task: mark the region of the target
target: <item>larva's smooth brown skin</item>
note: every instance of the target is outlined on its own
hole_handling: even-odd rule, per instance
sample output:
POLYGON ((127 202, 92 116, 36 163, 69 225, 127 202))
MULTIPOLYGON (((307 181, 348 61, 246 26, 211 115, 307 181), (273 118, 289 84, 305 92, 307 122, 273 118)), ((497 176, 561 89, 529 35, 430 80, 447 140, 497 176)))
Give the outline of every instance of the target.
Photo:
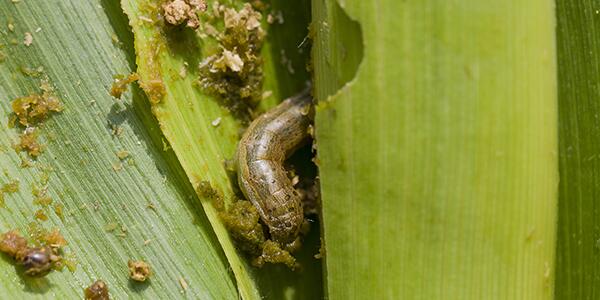
POLYGON ((300 194, 296 191, 283 166, 285 159, 301 146, 309 137, 308 129, 312 120, 311 109, 312 99, 307 91, 300 95, 286 100, 276 107, 260 116, 251 123, 240 141, 237 154, 238 176, 240 187, 247 199, 251 201, 257 209, 263 222, 268 228, 273 240, 285 245, 294 241, 298 235, 304 219, 302 204, 300 194))

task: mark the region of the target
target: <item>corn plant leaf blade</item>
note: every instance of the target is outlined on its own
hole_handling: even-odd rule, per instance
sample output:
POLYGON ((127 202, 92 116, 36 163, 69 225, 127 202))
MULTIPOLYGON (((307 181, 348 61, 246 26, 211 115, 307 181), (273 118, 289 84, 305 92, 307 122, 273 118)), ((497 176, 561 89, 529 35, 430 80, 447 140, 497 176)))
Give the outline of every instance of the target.
POLYGON ((316 43, 313 53, 318 104, 316 126, 322 193, 326 263, 326 294, 332 299, 384 298, 389 299, 551 299, 553 292, 555 229, 558 178, 556 74, 553 1, 346 1, 313 0, 316 43), (362 51, 356 51, 356 44, 365 46, 362 51))
POLYGON ((597 171, 600 166, 598 159, 600 133, 598 125, 598 116, 600 109, 598 98, 598 80, 600 73, 597 66, 600 62, 599 49, 600 31, 597 30, 600 1, 566 1, 558 0, 557 5, 557 43, 559 91, 559 126, 560 179, 556 279, 555 295, 557 299, 596 299, 600 293, 598 289, 600 260, 598 259, 600 232, 598 221, 600 214, 597 203, 597 197, 599 189, 597 171))
POLYGON ((1 119, 0 143, 2 147, 0 184, 19 179, 19 192, 5 195, 6 208, 0 208, 0 229, 4 231, 16 228, 27 234, 27 225, 34 220, 33 211, 43 209, 50 220, 40 223, 45 229, 58 228, 69 243, 64 252, 74 256, 76 271, 51 272, 45 279, 33 280, 24 276, 7 255, 0 262, 0 298, 9 299, 83 298, 83 289, 99 278, 107 282, 112 298, 208 298, 233 299, 237 297, 235 281, 226 259, 194 192, 172 152, 163 151, 162 136, 147 106, 147 101, 140 89, 127 92, 119 102, 108 94, 115 74, 128 74, 134 70, 130 33, 126 18, 115 1, 34 1, 3 1, 0 5, 0 17, 3 26, 0 38, 6 58, 0 65, 0 103, 1 119), (33 168, 20 168, 21 160, 11 147, 21 129, 10 129, 6 126, 10 111, 10 100, 39 91, 40 80, 46 76, 65 106, 65 111, 50 117, 43 125, 40 138, 48 145, 33 168), (49 177, 48 192, 54 203, 63 205, 63 220, 50 208, 42 208, 33 204, 32 186, 40 184, 46 173, 49 177), (153 274, 148 283, 140 284, 128 280, 127 263, 128 259, 143 259, 151 265, 153 274), (43 67, 40 77, 25 76, 20 69, 43 67), (25 32, 31 33, 34 39, 30 46, 23 45, 25 32), (116 155, 116 151, 127 151, 130 155, 121 161, 116 155), (13 24, 15 31, 6 29, 7 23, 13 24))
MULTIPOLYGON (((176 155, 193 186, 197 187, 202 182, 209 182, 212 188, 220 194, 226 206, 237 198, 231 186, 237 183, 228 176, 225 163, 233 161, 243 124, 212 96, 198 86, 199 75, 198 64, 210 54, 207 39, 190 29, 161 24, 161 8, 155 1, 139 0, 122 0, 122 5, 129 18, 134 33, 138 70, 143 85, 159 81, 165 86, 165 96, 152 106, 152 112, 156 115, 162 131, 176 155), (185 66, 186 76, 177 75, 185 66), (211 124, 218 119, 219 126, 211 124)), ((219 217, 219 213, 211 199, 203 196, 201 191, 197 190, 204 209, 222 246, 235 275, 240 296, 245 299, 255 299, 262 296, 279 298, 306 299, 318 298, 322 295, 320 263, 312 257, 318 248, 317 229, 313 229, 314 233, 299 260, 305 267, 302 273, 294 273, 281 266, 268 266, 261 270, 252 269, 244 255, 237 251, 219 217)), ((271 95, 261 102, 260 109, 265 110, 273 106, 284 98, 302 90, 309 76, 304 64, 309 52, 307 48, 297 49, 307 35, 309 12, 309 1, 299 1, 290 4, 283 1, 273 1, 264 16, 263 22, 266 27, 266 14, 270 12, 278 14, 287 21, 267 30, 268 34, 262 53, 264 64, 264 91, 271 95)), ((221 4, 240 9, 243 1, 230 1, 221 4)), ((147 94, 152 98, 152 90, 146 90, 147 94)), ((213 2, 209 1, 209 9, 213 8, 213 2)))

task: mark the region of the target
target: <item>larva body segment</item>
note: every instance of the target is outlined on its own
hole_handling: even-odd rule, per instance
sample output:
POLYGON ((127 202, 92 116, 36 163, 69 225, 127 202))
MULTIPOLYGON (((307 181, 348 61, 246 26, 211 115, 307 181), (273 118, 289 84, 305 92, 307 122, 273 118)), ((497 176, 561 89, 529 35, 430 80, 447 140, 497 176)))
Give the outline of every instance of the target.
POLYGON ((311 122, 310 108, 312 100, 309 94, 306 92, 300 95, 286 100, 271 110, 262 115, 252 122, 244 134, 238 146, 237 158, 238 170, 238 180, 241 188, 247 199, 251 201, 258 211, 262 220, 269 229, 272 239, 280 243, 285 244, 293 242, 297 237, 304 218, 300 194, 296 191, 283 166, 284 160, 303 144, 308 139, 308 128, 311 122))

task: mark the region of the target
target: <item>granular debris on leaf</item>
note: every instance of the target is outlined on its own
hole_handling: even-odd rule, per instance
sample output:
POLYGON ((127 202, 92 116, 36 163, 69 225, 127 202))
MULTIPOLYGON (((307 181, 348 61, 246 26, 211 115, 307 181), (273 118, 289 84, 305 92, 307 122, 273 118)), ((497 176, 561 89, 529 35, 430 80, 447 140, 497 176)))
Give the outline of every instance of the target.
POLYGON ((204 0, 172 0, 162 5, 164 12, 165 21, 169 24, 174 25, 180 25, 185 23, 187 27, 195 29, 200 26, 200 21, 197 14, 201 12, 206 11, 207 6, 204 0))
POLYGON ((147 280, 151 274, 151 270, 149 265, 145 262, 140 260, 141 261, 135 261, 130 260, 128 263, 129 272, 129 276, 132 280, 140 282, 143 282, 147 280))
POLYGON ((49 232, 40 229, 36 226, 37 230, 30 234, 34 240, 34 246, 29 246, 27 241, 17 230, 12 230, 5 233, 0 236, 0 251, 8 255, 14 259, 16 263, 23 267, 25 275, 33 277, 41 277, 46 275, 53 270, 60 270, 63 266, 63 259, 61 255, 61 248, 66 245, 66 241, 62 235, 56 230, 49 232))
POLYGON ((108 287, 105 282, 101 280, 98 280, 84 290, 84 299, 87 300, 110 300, 108 287))

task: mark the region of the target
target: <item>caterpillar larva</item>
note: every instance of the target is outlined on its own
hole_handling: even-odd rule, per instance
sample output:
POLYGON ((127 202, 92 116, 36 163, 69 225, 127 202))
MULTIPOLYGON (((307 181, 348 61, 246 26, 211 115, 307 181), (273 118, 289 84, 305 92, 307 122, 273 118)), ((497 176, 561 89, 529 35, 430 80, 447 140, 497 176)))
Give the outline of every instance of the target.
POLYGON ((238 179, 242 191, 257 209, 263 222, 269 229, 272 239, 284 245, 292 242, 297 238, 304 219, 301 197, 294 187, 283 166, 284 161, 309 138, 308 129, 312 119, 311 110, 312 99, 308 90, 299 95, 288 99, 276 107, 260 116, 252 122, 239 142, 237 155, 238 179))

